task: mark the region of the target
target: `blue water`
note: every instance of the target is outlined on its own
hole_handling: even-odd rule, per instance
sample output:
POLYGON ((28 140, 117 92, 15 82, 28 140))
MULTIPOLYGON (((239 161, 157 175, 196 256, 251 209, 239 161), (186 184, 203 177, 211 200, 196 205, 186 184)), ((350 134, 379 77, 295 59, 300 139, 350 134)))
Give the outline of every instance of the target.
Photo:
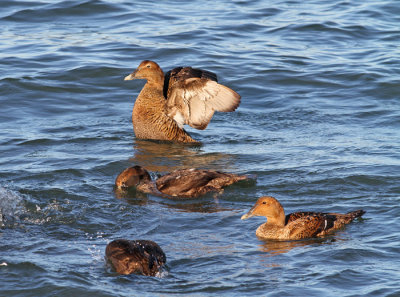
POLYGON ((314 0, 234 1, 147 1, 137 4, 123 0, 18 1, 2 0, 0 19, 0 296, 378 296, 400 296, 400 222, 400 4, 397 0, 331 1, 314 0), (205 131, 187 130, 204 145, 196 147, 136 140, 132 128, 130 112, 144 81, 122 81, 144 59, 154 60, 166 71, 176 66, 189 65, 216 72, 220 82, 241 93, 242 103, 235 113, 217 113, 205 131), (186 166, 257 175, 257 182, 228 187, 222 195, 208 195, 197 200, 175 201, 134 192, 120 196, 113 191, 114 178, 125 168, 135 164, 144 166, 155 174, 186 166), (262 242, 255 237, 255 229, 265 220, 260 217, 241 222, 240 217, 263 195, 271 195, 280 200, 287 212, 306 210, 345 212, 361 208, 367 211, 364 217, 328 238, 296 242, 262 242), (116 238, 155 240, 167 254, 167 266, 160 277, 118 276, 104 263, 105 244, 116 238))

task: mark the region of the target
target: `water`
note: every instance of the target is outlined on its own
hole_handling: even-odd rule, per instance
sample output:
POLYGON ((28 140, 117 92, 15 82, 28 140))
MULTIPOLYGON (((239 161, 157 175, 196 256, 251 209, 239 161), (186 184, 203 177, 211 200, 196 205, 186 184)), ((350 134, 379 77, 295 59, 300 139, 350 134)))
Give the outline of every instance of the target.
POLYGON ((307 1, 287 0, 263 1, 157 1, 134 4, 129 1, 19 1, 3 0, 0 15, 0 212, 0 296, 279 296, 399 296, 400 214, 400 143, 400 4, 395 0, 372 1, 307 1), (144 59, 156 60, 165 71, 180 65, 190 65, 217 72, 219 81, 242 94, 242 104, 235 113, 216 114, 206 131, 187 130, 204 145, 195 147, 135 140, 130 119, 134 100, 143 85, 142 81, 127 82, 122 79, 144 59), (220 196, 208 195, 198 200, 174 201, 133 192, 120 196, 113 191, 113 182, 118 172, 133 164, 145 166, 153 172, 164 172, 183 167, 197 167, 258 175, 257 183, 231 186, 220 196), (239 220, 259 196, 269 194, 279 199, 287 211, 308 210, 343 212, 361 208, 367 211, 365 217, 328 238, 295 242, 262 242, 255 237, 255 230, 265 219, 239 220), (166 252, 168 265, 160 277, 117 276, 105 265, 104 252, 106 244, 116 238, 155 240, 166 252))

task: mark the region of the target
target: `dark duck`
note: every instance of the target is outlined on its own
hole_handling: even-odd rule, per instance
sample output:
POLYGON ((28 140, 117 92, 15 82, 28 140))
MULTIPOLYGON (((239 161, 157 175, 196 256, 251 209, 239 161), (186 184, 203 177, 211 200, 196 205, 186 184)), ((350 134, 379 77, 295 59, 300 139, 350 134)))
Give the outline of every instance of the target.
POLYGON ((251 177, 244 175, 240 175, 210 170, 192 169, 182 169, 173 171, 164 175, 153 181, 148 171, 144 168, 140 166, 134 166, 126 169, 117 176, 115 183, 116 187, 120 189, 126 189, 133 187, 142 192, 160 196, 171 197, 194 198, 210 192, 222 192, 223 188, 239 181, 252 179, 251 177))
POLYGON ((163 251, 156 242, 148 240, 135 240, 117 239, 108 244, 105 252, 107 261, 111 263, 115 271, 119 274, 132 274, 130 273, 140 274, 148 276, 156 276, 162 267, 166 262, 166 257, 163 251))

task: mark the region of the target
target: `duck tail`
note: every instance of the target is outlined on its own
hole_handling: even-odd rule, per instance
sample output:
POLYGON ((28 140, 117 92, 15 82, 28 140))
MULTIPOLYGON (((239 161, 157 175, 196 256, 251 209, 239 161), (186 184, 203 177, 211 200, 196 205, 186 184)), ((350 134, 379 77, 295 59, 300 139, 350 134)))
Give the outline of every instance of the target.
POLYGON ((360 217, 366 213, 367 212, 361 209, 359 210, 358 210, 350 212, 349 212, 345 215, 352 220, 354 220, 356 218, 360 217))

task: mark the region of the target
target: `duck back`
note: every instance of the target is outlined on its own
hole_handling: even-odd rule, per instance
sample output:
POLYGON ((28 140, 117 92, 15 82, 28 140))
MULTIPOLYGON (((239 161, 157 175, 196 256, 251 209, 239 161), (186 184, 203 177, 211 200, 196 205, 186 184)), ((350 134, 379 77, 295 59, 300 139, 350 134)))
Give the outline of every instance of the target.
POLYGON ((357 210, 345 214, 335 213, 307 212, 298 212, 287 215, 285 221, 286 221, 285 228, 288 230, 289 238, 294 239, 301 239, 311 237, 319 237, 324 236, 333 232, 343 227, 351 222, 356 218, 360 217, 366 212, 362 210, 357 210))
POLYGON ((145 240, 132 240, 118 239, 109 243, 106 248, 106 258, 111 263, 118 274, 127 274, 136 273, 150 276, 154 276, 166 262, 166 257, 163 251, 156 242, 145 240))
POLYGON ((223 187, 230 185, 238 181, 248 179, 248 176, 241 176, 233 174, 218 172, 219 171, 188 169, 183 169, 174 171, 159 178, 156 182, 156 186, 159 191, 170 196, 193 197, 197 197, 211 191, 217 192, 222 190, 223 187))

